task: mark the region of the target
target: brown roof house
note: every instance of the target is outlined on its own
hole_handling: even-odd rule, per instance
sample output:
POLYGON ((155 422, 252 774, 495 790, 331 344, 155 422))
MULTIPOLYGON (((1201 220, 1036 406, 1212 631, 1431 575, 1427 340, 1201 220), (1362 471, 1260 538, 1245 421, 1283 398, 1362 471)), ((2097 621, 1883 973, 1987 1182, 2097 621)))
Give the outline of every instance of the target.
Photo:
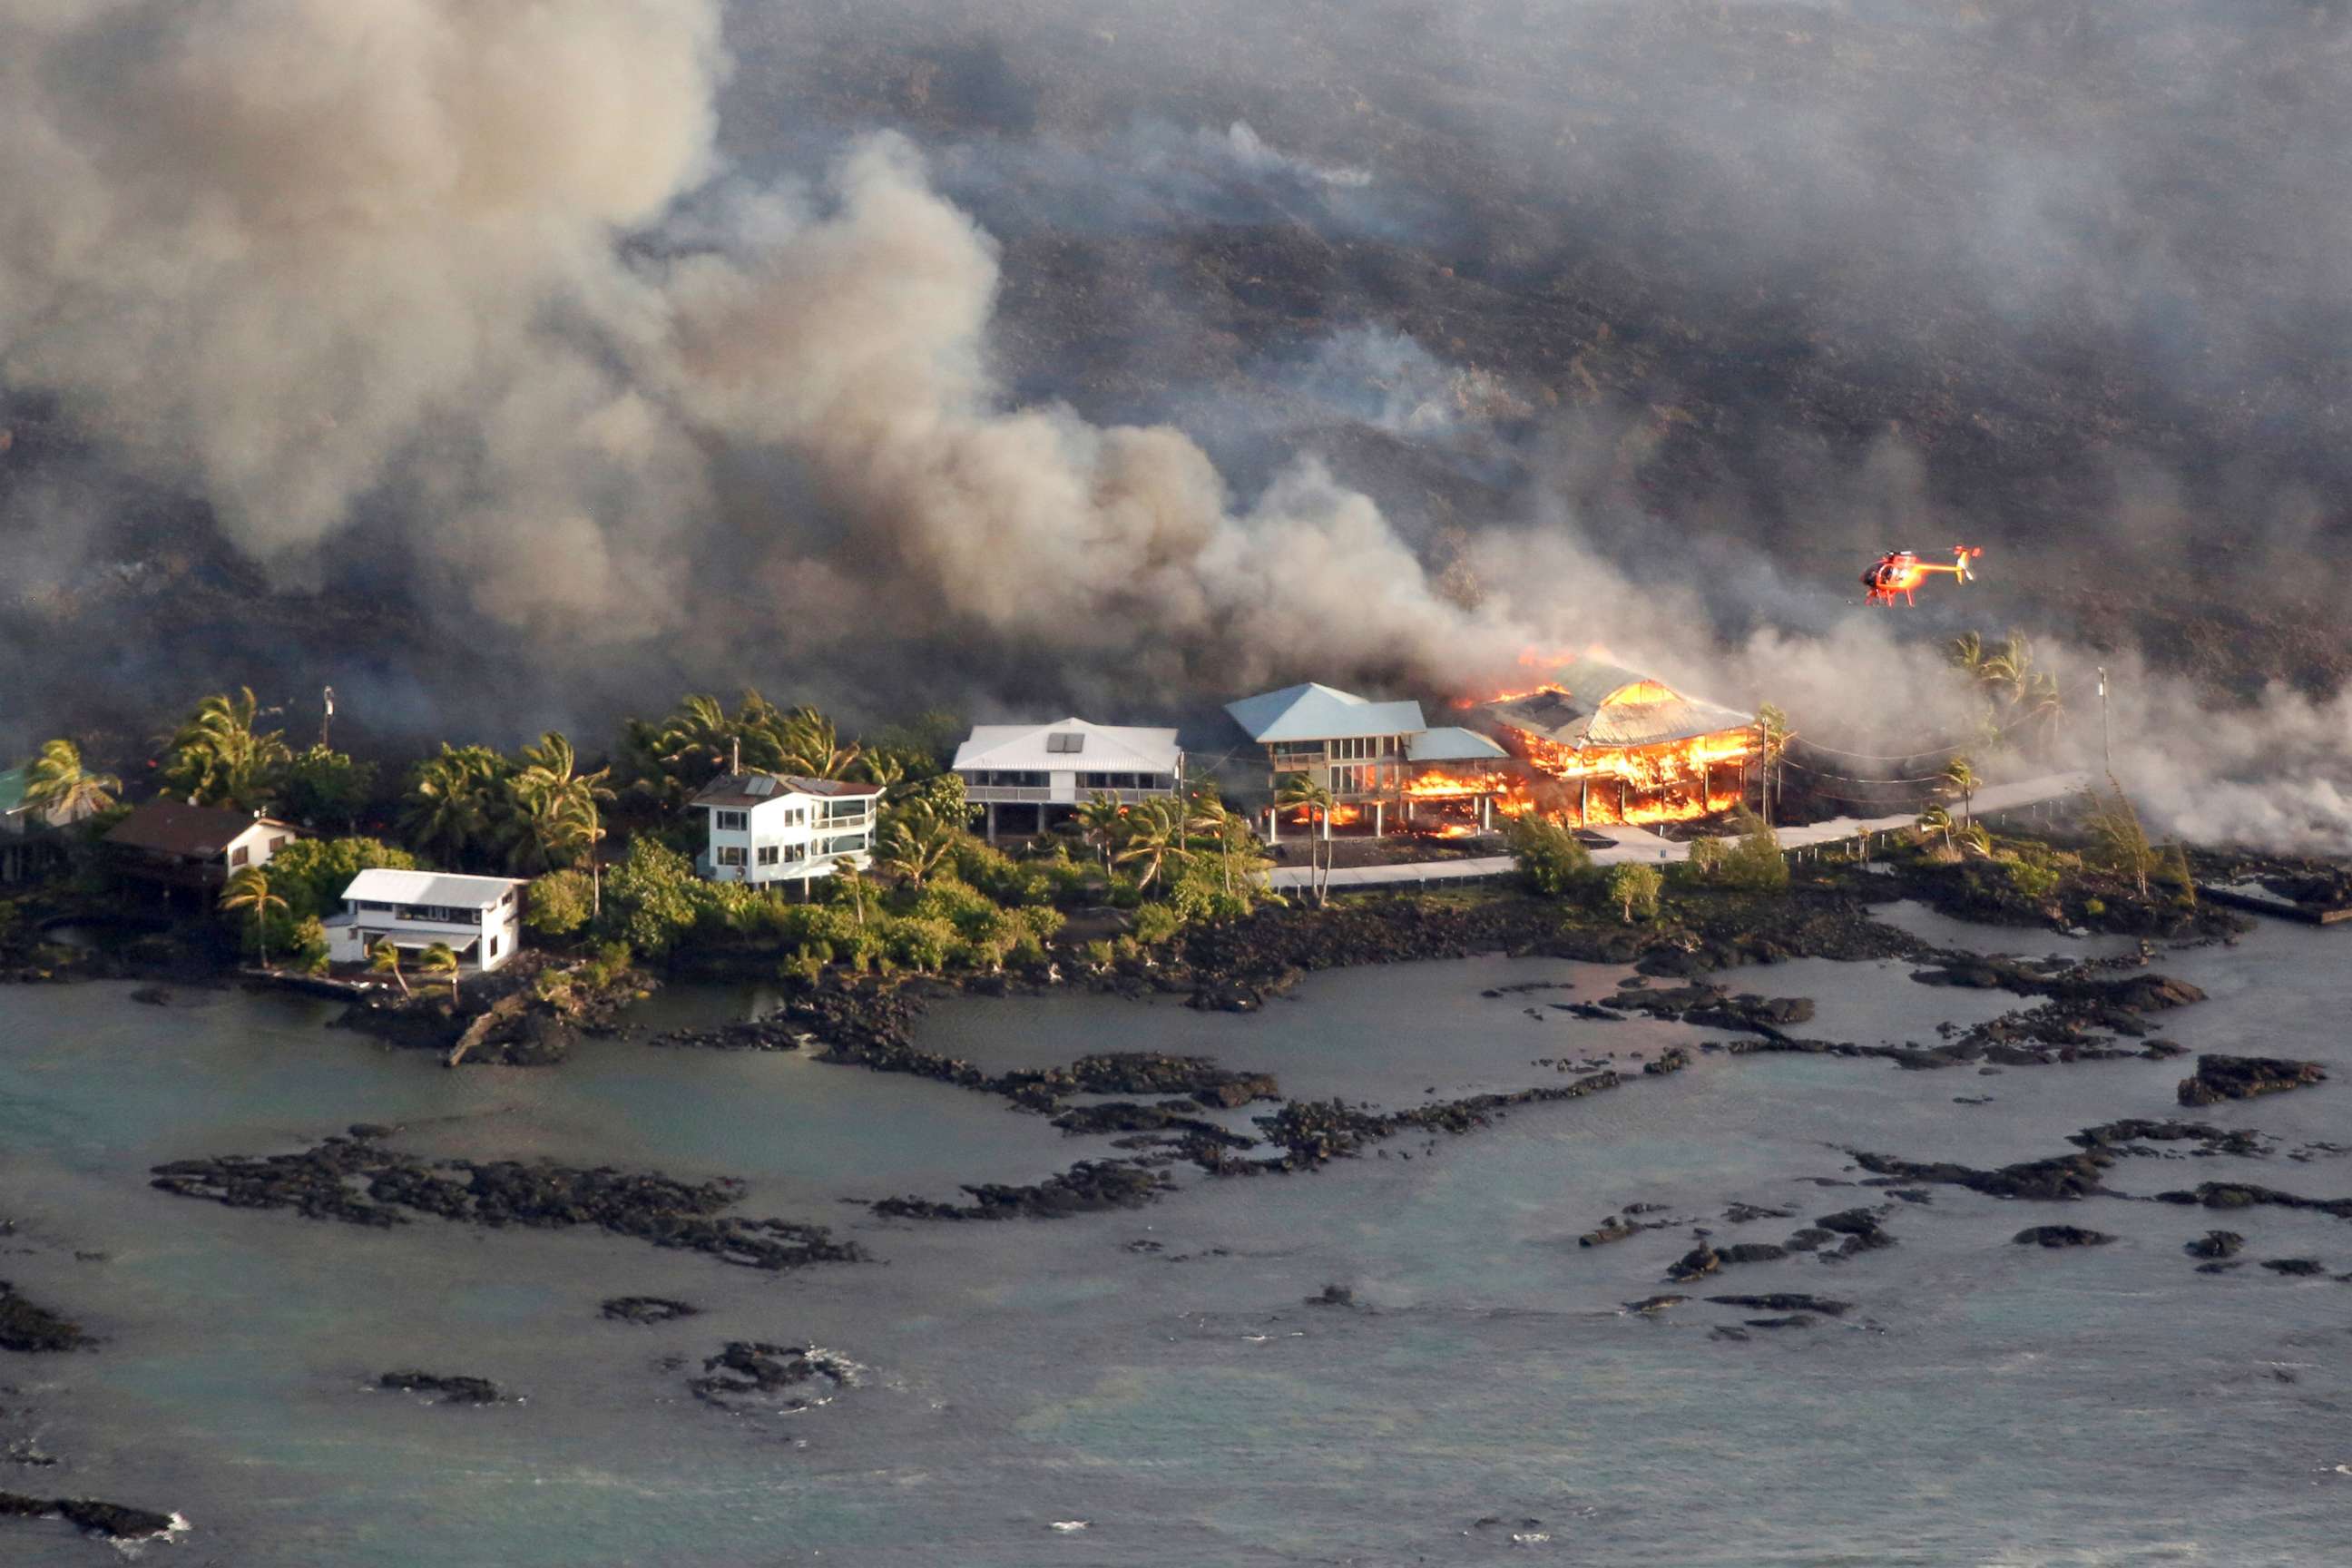
POLYGON ((184 885, 219 886, 236 869, 265 865, 278 849, 302 834, 298 827, 255 813, 159 799, 138 805, 106 834, 103 842, 115 852, 119 867, 129 874, 184 885))

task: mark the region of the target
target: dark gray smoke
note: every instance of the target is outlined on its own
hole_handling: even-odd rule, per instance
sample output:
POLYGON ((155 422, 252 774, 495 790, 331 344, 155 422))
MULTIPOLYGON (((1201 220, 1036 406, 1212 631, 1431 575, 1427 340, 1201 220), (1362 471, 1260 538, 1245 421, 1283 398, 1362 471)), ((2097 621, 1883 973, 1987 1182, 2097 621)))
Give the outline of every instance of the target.
POLYGON ((1151 5, 1052 0, 1019 10, 925 0, 722 7, 716 0, 0 0, 0 526, 19 565, 0 595, 1 743, 103 710, 130 722, 257 670, 290 694, 330 679, 385 732, 512 734, 745 681, 873 717, 931 703, 1181 714, 1249 686, 1308 678, 1451 691, 1509 680, 1524 649, 1594 644, 1726 697, 1916 721, 1955 698, 1922 631, 1953 630, 1957 607, 1860 621, 1850 580, 1880 548, 1986 542, 1988 582, 1968 604, 2040 631, 2067 670, 2150 655, 2133 735, 2228 734, 2167 809, 2189 823, 2291 733, 2302 760, 2261 830, 2307 843, 2343 832, 2343 712, 2262 681, 2324 689, 2344 672, 2345 215, 2330 175, 2351 145, 2336 12, 2011 5, 1151 5), (2181 676, 2234 678, 2235 699, 2197 696, 2181 676))

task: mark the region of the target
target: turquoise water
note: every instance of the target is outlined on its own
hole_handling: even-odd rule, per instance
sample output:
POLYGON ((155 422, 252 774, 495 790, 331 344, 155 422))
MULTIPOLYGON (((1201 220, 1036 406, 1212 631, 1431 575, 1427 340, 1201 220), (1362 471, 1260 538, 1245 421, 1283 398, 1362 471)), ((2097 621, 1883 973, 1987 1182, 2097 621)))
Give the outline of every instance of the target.
MULTIPOLYGON (((1846 1319, 1727 1342, 1710 1331, 1753 1314, 1696 1303, 1654 1318, 1623 1315, 1704 1223, 1722 1239, 1778 1240, 1801 1221, 1722 1222, 1735 1199, 1816 1215, 1865 1202, 1843 1147, 1990 1163, 2055 1153, 2076 1126, 2169 1110, 2179 1064, 2103 1063, 1978 1077, 1820 1058, 1701 1056, 1689 1071, 1305 1176, 1219 1183, 1197 1177, 1153 1209, 1050 1223, 924 1226, 871 1222, 842 1199, 1034 1177, 1103 1149, 975 1094, 800 1059, 594 1043, 562 1069, 454 1071, 325 1026, 331 1007, 234 993, 185 1011, 139 1006, 121 985, 0 990, 0 1211, 17 1220, 0 1274, 107 1336, 99 1352, 0 1364, 59 1469, 0 1472, 0 1488, 83 1492, 184 1512, 194 1531, 149 1560, 250 1564, 1289 1563, 1533 1561, 1618 1564, 2327 1563, 2338 1553, 2352 1450, 2345 1403, 2352 1287, 2243 1272, 2200 1278, 2178 1249, 2214 1217, 2150 1204, 2006 1205, 1946 1188, 1888 1219, 1899 1247, 1834 1267, 1805 1257, 1734 1269, 1715 1291, 1811 1290, 1856 1302, 1846 1319), (355 1120, 408 1121, 411 1147, 748 1176, 747 1211, 833 1224, 874 1251, 877 1264, 765 1276, 600 1235, 478 1232, 424 1221, 383 1234, 173 1199, 144 1186, 147 1165, 180 1154, 290 1148, 355 1120), (824 1343, 869 1370, 832 1405, 792 1416, 733 1416, 692 1401, 677 1366, 738 1337, 824 1343), (525 1399, 482 1411, 432 1407, 364 1385, 403 1364, 493 1376, 525 1399), (620 1292, 684 1296, 709 1315, 648 1329, 601 1321, 596 1302, 620 1292), (1574 1244, 1603 1214, 1640 1201, 1685 1224, 1596 1251, 1574 1244), (2061 1219, 2117 1233, 2111 1247, 2052 1254, 2009 1244, 2020 1226, 2061 1219), (1349 1286, 1357 1309, 1303 1306, 1327 1282, 1349 1286)), ((1120 1048, 1196 1049, 1280 1073, 1288 1090, 1388 1103, 1559 1079, 1538 1059, 1650 1052, 1698 1032, 1526 1016, 1526 1006, 1612 990, 1616 971, 1489 959, 1315 977, 1294 1001, 1241 1018, 1083 996, 944 1006, 924 1043, 1007 1064, 1120 1048), (1578 988, 1490 1001, 1483 988, 1544 978, 1578 988)), ((2332 1057, 2351 1075, 2344 933, 2269 929, 2245 945, 2163 957, 2217 998, 2164 1027, 2189 1046, 2332 1057)), ((1985 998, 1915 985, 1901 966, 1799 964, 1733 976, 1744 989, 1813 995, 1849 1038, 1920 1038, 1985 998)), ((2114 1184, 2147 1193, 2227 1173, 2328 1196, 2352 1194, 2352 1160, 2133 1161, 2114 1184)), ((2338 1082, 2199 1115, 2303 1144, 2352 1141, 2338 1082)), ((2221 1221, 2250 1236, 2247 1258, 2305 1255, 2352 1270, 2352 1226, 2257 1210, 2221 1221)), ((58 1526, 13 1524, 0 1533, 0 1562, 100 1563, 108 1551, 58 1526)), ((712 992, 664 998, 665 1014, 741 1005, 712 992)))

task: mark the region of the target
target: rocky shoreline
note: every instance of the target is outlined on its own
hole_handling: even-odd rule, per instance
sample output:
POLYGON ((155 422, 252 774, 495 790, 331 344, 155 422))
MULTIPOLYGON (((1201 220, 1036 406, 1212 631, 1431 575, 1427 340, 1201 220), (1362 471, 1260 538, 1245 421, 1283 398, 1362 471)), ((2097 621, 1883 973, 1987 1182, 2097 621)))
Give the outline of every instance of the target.
POLYGON ((260 1156, 224 1156, 167 1163, 153 1168, 150 1185, 167 1193, 240 1208, 292 1210, 307 1218, 379 1227, 407 1224, 414 1214, 489 1227, 564 1228, 584 1225, 668 1249, 696 1251, 732 1265, 771 1271, 867 1260, 863 1250, 820 1226, 721 1214, 741 1197, 741 1184, 730 1181, 689 1184, 661 1175, 562 1166, 551 1162, 426 1161, 393 1149, 384 1142, 396 1130, 361 1124, 299 1152, 260 1156))

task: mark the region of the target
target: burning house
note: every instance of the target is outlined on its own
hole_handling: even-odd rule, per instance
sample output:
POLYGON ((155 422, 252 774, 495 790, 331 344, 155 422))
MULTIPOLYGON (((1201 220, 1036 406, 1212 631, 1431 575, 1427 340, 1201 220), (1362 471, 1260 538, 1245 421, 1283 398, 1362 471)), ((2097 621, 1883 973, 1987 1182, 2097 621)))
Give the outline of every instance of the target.
POLYGON ((1542 687, 1494 699, 1477 709, 1480 722, 1534 775, 1530 803, 1540 814, 1582 826, 1691 820, 1734 810, 1745 797, 1751 761, 1759 754, 1755 716, 1684 695, 1653 678, 1584 658, 1561 666, 1542 687))

